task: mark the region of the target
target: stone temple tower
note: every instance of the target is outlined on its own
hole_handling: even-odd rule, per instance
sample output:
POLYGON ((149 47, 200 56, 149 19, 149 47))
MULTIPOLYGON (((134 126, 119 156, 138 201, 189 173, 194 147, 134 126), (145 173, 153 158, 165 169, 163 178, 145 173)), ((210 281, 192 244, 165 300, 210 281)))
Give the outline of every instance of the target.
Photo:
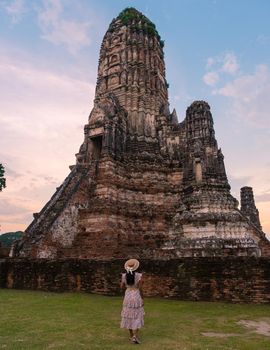
POLYGON ((246 209, 239 210, 237 200, 232 197, 226 174, 223 155, 216 142, 212 115, 209 106, 205 101, 195 101, 188 107, 185 119, 179 124, 176 111, 170 112, 164 62, 163 43, 153 23, 137 10, 128 7, 113 20, 104 36, 101 47, 94 105, 84 129, 84 140, 76 156, 76 164, 70 167, 70 173, 49 201, 39 213, 35 213, 33 222, 28 227, 22 240, 13 247, 12 255, 22 257, 52 258, 71 257, 77 258, 110 259, 131 257, 168 259, 185 256, 264 255, 269 244, 259 224, 255 222, 246 209))
POLYGON ((253 193, 253 189, 250 187, 246 186, 241 188, 241 210, 244 215, 248 217, 253 224, 260 229, 262 228, 260 222, 259 216, 259 212, 255 205, 255 203, 253 193))

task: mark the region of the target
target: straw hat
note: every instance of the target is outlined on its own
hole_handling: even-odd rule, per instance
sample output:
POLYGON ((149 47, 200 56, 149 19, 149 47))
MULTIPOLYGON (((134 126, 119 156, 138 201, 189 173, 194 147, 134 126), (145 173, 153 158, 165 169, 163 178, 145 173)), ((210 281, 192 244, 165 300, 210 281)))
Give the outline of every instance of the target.
POLYGON ((139 262, 137 259, 130 259, 126 261, 124 265, 125 270, 129 272, 130 271, 132 272, 138 269, 140 263, 139 262))

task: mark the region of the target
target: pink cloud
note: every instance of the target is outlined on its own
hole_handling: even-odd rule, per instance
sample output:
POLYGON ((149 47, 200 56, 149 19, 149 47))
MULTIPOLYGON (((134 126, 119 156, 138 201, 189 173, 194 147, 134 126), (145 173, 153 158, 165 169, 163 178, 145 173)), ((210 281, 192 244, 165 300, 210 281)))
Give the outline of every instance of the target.
POLYGON ((203 76, 203 80, 207 85, 212 86, 216 85, 216 84, 219 80, 219 74, 217 72, 211 71, 207 73, 203 76))
POLYGON ((236 118, 244 120, 256 128, 269 128, 269 117, 270 103, 269 99, 270 91, 270 73, 267 65, 263 64, 256 66, 254 74, 245 74, 225 84, 224 86, 214 90, 213 93, 217 95, 221 95, 228 98, 231 98, 232 102, 232 112, 236 118))
POLYGON ((76 54, 81 48, 86 47, 90 45, 91 41, 89 33, 89 28, 91 27, 91 23, 88 21, 83 22, 81 21, 68 20, 64 18, 63 4, 65 3, 60 0, 51 0, 43 2, 43 7, 39 9, 38 14, 38 21, 40 28, 42 32, 42 38, 56 45, 65 45, 72 54, 76 54))
POLYGON ((75 79, 72 75, 62 74, 50 69, 40 69, 32 62, 30 66, 25 60, 3 55, 0 61, 0 84, 6 88, 2 90, 0 105, 0 119, 2 135, 0 139, 0 161, 6 167, 7 187, 1 194, 1 203, 7 203, 5 214, 0 215, 1 232, 18 229, 23 229, 32 221, 32 212, 38 212, 50 198, 56 187, 60 185, 69 172, 68 166, 75 163, 75 156, 83 139, 83 125, 87 123, 89 113, 94 95, 95 86, 81 79, 75 79))
POLYGON ((2 4, 4 8, 7 13, 11 18, 13 24, 20 22, 23 16, 27 11, 26 6, 26 4, 24 0, 15 0, 9 3, 10 4, 4 3, 2 4))

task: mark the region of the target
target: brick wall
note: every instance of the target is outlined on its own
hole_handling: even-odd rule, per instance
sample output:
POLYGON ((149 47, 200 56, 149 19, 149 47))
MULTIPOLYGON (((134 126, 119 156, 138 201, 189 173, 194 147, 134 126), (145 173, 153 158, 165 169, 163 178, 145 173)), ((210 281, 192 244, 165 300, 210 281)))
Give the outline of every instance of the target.
MULTIPOLYGON (((167 261, 157 260, 141 260, 140 271, 144 273, 144 295, 149 296, 154 296, 176 298, 184 300, 222 301, 235 302, 262 303, 270 303, 270 258, 226 257, 228 258, 184 258, 167 261)), ((0 259, 0 287, 5 288, 27 289, 51 291, 81 291, 109 295, 120 295, 119 285, 120 275, 123 270, 123 260, 103 261, 84 259, 62 259, 58 260, 36 259, 8 259, 0 259)))

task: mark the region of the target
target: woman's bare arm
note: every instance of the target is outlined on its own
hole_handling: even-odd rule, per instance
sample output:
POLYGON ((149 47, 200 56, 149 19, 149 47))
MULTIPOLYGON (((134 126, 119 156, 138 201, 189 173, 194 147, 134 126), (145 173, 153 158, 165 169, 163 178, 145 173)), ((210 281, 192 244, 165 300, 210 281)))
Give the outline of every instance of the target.
POLYGON ((121 278, 120 286, 120 290, 123 291, 125 288, 125 284, 123 280, 123 275, 121 278))
POLYGON ((139 282, 139 288, 140 294, 142 299, 144 299, 143 290, 142 286, 143 288, 143 282, 142 278, 139 282))

